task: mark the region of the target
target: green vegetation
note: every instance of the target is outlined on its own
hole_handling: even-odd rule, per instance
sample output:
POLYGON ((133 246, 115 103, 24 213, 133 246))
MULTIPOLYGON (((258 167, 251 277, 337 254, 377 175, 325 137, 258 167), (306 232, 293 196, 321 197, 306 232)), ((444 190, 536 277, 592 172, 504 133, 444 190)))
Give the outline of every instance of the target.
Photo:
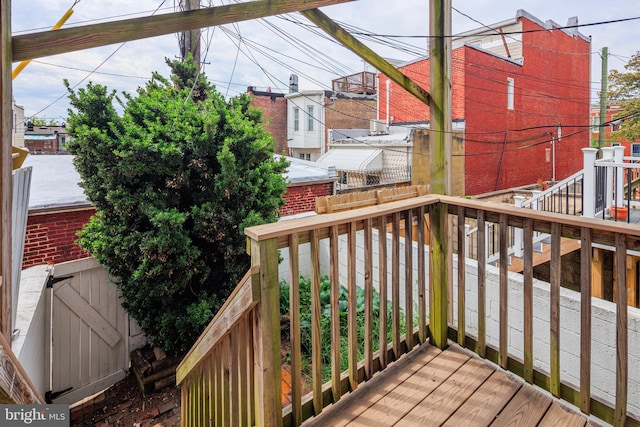
POLYGON ((613 133, 613 137, 618 140, 622 140, 635 141, 640 139, 640 52, 637 52, 629 61, 625 66, 626 72, 620 72, 616 70, 612 70, 609 74, 609 99, 620 101, 622 111, 615 116, 614 119, 623 119, 619 130, 613 133))
MULTIPOLYGON (((331 283, 328 277, 323 276, 320 281, 321 329, 321 344, 323 383, 331 379, 331 317, 330 294, 331 283)), ((303 371, 310 367, 312 350, 311 329, 311 279, 300 277, 300 314, 301 336, 301 350, 303 357, 303 371)), ((339 289, 340 334, 341 371, 348 369, 348 340, 347 335, 348 331, 347 320, 349 315, 348 308, 348 289, 340 284, 339 289)), ((358 343, 358 360, 364 360, 364 322, 365 296, 363 287, 356 287, 356 316, 358 343)), ((379 347, 379 320, 380 294, 374 289, 373 294, 373 345, 374 353, 379 347)), ((289 284, 285 282, 280 282, 280 310, 281 316, 287 316, 289 312, 290 290, 289 284)), ((400 317, 400 325, 401 335, 405 330, 405 319, 404 314, 401 310, 400 317)), ((387 317, 391 320, 392 306, 390 300, 388 304, 387 317)), ((391 321, 389 319, 388 335, 390 342, 391 338, 391 321)))
POLYGON ((150 341, 170 353, 179 354, 188 350, 248 269, 250 261, 245 249, 244 227, 275 221, 287 185, 283 173, 288 165, 284 159, 275 159, 273 141, 261 122, 261 112, 249 106, 250 99, 245 95, 225 100, 206 79, 192 60, 182 62, 166 60, 172 72, 170 80, 155 73, 152 79, 137 91, 137 96, 123 94, 124 102, 104 86, 92 84, 75 92, 66 83, 73 110, 69 110, 68 131, 74 139, 66 146, 72 154, 86 194, 98 211, 80 234, 79 244, 94 256, 117 281, 125 309, 138 322, 150 341), (116 113, 115 101, 123 108, 123 115, 116 113))

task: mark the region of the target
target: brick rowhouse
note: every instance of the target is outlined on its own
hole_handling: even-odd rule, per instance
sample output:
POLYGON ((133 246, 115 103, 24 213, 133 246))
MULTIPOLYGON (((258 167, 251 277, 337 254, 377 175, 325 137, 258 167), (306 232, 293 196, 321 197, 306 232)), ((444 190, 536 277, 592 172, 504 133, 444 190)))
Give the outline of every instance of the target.
MULTIPOLYGON (((465 120, 465 193, 472 195, 535 183, 538 179, 551 181, 555 162, 555 180, 559 181, 582 169, 582 148, 589 146, 590 89, 589 82, 590 58, 590 40, 573 29, 563 30, 556 29, 559 25, 550 21, 544 23, 523 11, 518 11, 515 19, 494 30, 484 29, 460 35, 462 41, 468 42, 452 51, 452 108, 453 120, 465 120), (486 33, 497 34, 494 40, 485 48, 477 47, 487 39, 486 33), (513 106, 509 106, 509 82, 512 82, 513 106), (561 138, 558 142, 558 128, 561 124, 561 138), (510 34, 499 36, 501 30, 510 34)), ((380 75, 380 118, 395 123, 413 123, 429 121, 429 108, 394 83, 390 83, 390 97, 386 89, 387 76, 380 75)), ((429 59, 423 59, 400 67, 401 71, 429 90, 429 59)))

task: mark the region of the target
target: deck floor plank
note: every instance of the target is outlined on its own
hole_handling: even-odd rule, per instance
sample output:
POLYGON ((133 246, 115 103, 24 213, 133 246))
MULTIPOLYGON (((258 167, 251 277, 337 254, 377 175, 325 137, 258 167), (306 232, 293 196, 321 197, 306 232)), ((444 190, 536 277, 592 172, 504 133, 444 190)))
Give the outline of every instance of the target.
POLYGON ((458 427, 464 425, 488 426, 502 410, 520 388, 523 383, 502 371, 495 371, 487 381, 481 385, 479 389, 445 422, 444 426, 449 427, 458 427))
POLYGON ((517 427, 536 426, 542 418, 553 401, 549 396, 542 393, 531 387, 522 387, 498 416, 494 422, 490 424, 493 427, 513 426, 517 427))
POLYGON ((389 426, 393 425, 397 422, 410 410, 419 403, 465 363, 471 357, 468 353, 456 347, 450 347, 432 360, 420 370, 377 401, 365 412, 352 421, 348 426, 360 426, 371 427, 372 425, 389 426))
POLYGON ((356 391, 344 395, 338 403, 331 405, 320 415, 305 422, 303 426, 364 426, 369 427, 402 425, 419 426, 447 426, 451 427, 468 426, 574 426, 581 427, 593 425, 586 416, 560 403, 548 395, 532 387, 513 375, 478 357, 473 353, 454 344, 442 351, 428 344, 424 344, 392 364, 385 370, 359 386, 356 391))
POLYGON ((540 427, 552 427, 556 426, 571 427, 584 427, 587 421, 586 418, 570 410, 557 402, 554 402, 538 425, 540 427))
POLYGON ((442 352, 438 347, 427 345, 421 347, 388 366, 385 370, 377 374, 370 380, 358 387, 353 393, 343 396, 341 400, 335 404, 328 407, 321 418, 317 420, 312 418, 304 424, 305 427, 316 426, 345 426, 359 415, 366 411, 371 405, 395 388, 398 384, 406 380, 422 368, 430 361, 442 352))
POLYGON ((439 425, 445 422, 494 372, 494 368, 478 358, 472 357, 452 375, 443 382, 436 390, 407 413, 396 425, 398 426, 439 425))

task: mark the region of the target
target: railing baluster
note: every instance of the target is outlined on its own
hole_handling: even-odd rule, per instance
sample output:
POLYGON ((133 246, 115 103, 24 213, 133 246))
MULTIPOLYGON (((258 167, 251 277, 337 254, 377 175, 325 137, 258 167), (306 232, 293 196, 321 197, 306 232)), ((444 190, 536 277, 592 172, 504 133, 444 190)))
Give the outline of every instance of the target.
POLYGON ((523 309, 524 323, 524 335, 523 339, 524 343, 524 363, 523 378, 529 383, 533 383, 533 261, 533 220, 527 217, 524 221, 524 228, 523 233, 524 247, 523 294, 524 305, 523 309))
POLYGON ((499 363, 502 368, 506 369, 508 360, 508 263, 508 235, 509 231, 508 226, 508 219, 506 214, 500 214, 500 235, 499 239, 500 249, 500 282, 499 286, 500 290, 500 310, 499 321, 500 325, 499 340, 499 363))
POLYGON ((555 397, 560 397, 560 296, 561 274, 561 224, 553 222, 551 226, 551 247, 550 270, 550 371, 550 391, 555 397))
POLYGON ((331 318, 331 341, 332 347, 331 352, 332 356, 331 363, 331 376, 333 402, 337 402, 340 398, 341 394, 341 385, 340 381, 341 375, 341 370, 340 366, 341 362, 340 321, 339 294, 340 283, 339 282, 339 246, 338 227, 334 226, 330 228, 330 296, 331 318))
POLYGON ((457 281, 458 290, 457 294, 458 298, 458 343, 463 347, 465 346, 466 334, 465 314, 466 308, 465 300, 466 282, 465 273, 466 275, 466 262, 465 239, 466 235, 465 224, 465 210, 464 206, 458 206, 457 222, 458 256, 458 283, 457 281))
POLYGON ((289 254, 290 274, 289 278, 290 318, 291 386, 292 415, 293 425, 298 426, 302 424, 302 416, 301 403, 302 393, 301 386, 302 382, 301 367, 301 359, 300 300, 299 269, 299 236, 296 232, 289 236, 289 254))
POLYGON ((240 393, 239 389, 240 385, 240 380, 239 376, 240 372, 239 365, 239 346, 238 342, 239 328, 235 327, 231 331, 229 335, 229 372, 230 420, 230 425, 236 426, 240 424, 240 393))
POLYGON ((349 381, 351 390, 355 390, 358 384, 357 371, 357 293, 356 281, 357 279, 356 250, 356 223, 351 221, 348 225, 348 257, 349 261, 348 266, 348 314, 347 318, 348 324, 348 361, 349 381))
POLYGON ((581 333, 580 368, 580 409, 587 414, 591 414, 591 326, 591 289, 592 275, 591 271, 592 267, 592 244, 591 229, 584 227, 581 230, 581 249, 580 256, 581 262, 580 284, 581 300, 581 325, 580 329, 581 333))
POLYGON ((616 250, 615 254, 616 270, 615 287, 616 285, 616 309, 617 313, 616 322, 616 397, 614 419, 614 426, 622 426, 626 425, 628 382, 628 313, 626 280, 627 270, 626 272, 627 252, 626 236, 620 233, 616 233, 615 238, 615 244, 616 250))
POLYGON ((405 316, 405 332, 407 351, 410 351, 413 347, 413 263, 413 215, 411 210, 404 211, 405 233, 405 316))
POLYGON ((394 359, 398 359, 400 355, 400 306, 399 302, 400 298, 399 289, 400 259, 400 247, 399 243, 400 233, 400 212, 395 212, 392 216, 393 221, 392 226, 393 231, 392 236, 392 299, 392 342, 394 354, 394 359))
POLYGON ((231 400, 230 367, 231 366, 230 347, 231 341, 230 334, 227 334, 222 342, 222 360, 221 367, 222 393, 222 410, 223 414, 222 421, 225 426, 231 425, 231 400))
MULTIPOLYGON (((235 345, 238 356, 237 366, 235 370, 236 375, 238 375, 238 388, 237 392, 239 409, 238 407, 238 417, 239 425, 244 426, 248 426, 248 413, 250 408, 248 404, 246 391, 248 388, 248 380, 246 367, 248 363, 247 348, 246 343, 250 343, 248 333, 248 329, 246 325, 246 319, 244 319, 237 325, 238 337, 235 345)), ((232 353, 232 358, 235 359, 235 358, 232 353)))
POLYGON ((486 355, 486 256, 485 245, 486 241, 485 224, 485 212, 482 210, 478 210, 477 219, 478 224, 477 243, 478 284, 478 337, 476 353, 484 358, 486 355))
POLYGON ((379 315, 379 337, 380 363, 381 370, 385 368, 387 364, 387 357, 388 337, 387 333, 388 327, 387 305, 388 297, 387 287, 388 283, 387 276, 387 234, 386 230, 387 224, 387 217, 383 215, 378 217, 378 221, 379 261, 378 265, 379 275, 379 298, 380 302, 379 315))
POLYGON ((425 254, 425 211, 424 206, 420 206, 417 210, 417 235, 418 249, 417 253, 418 265, 418 303, 419 339, 420 343, 424 343, 427 339, 426 316, 426 298, 425 294, 426 288, 426 277, 425 254))
POLYGON ((311 231, 311 268, 312 272, 311 276, 311 307, 312 351, 312 379, 313 401, 314 413, 317 415, 321 413, 323 408, 322 389, 322 361, 321 352, 322 348, 321 335, 321 312, 320 289, 320 260, 319 233, 316 228, 311 231))
POLYGON ((368 380, 373 376, 373 284, 373 260, 372 237, 372 222, 371 218, 364 219, 364 271, 365 279, 364 286, 365 296, 364 319, 364 359, 365 375, 368 380))

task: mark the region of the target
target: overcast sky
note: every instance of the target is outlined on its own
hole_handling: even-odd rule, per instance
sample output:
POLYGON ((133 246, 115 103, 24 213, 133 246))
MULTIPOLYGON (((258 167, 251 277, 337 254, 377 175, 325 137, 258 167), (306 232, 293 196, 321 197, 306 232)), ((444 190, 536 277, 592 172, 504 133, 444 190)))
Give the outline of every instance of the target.
MULTIPOLYGON (((205 73, 223 94, 233 96, 246 91, 247 86, 255 86, 261 90, 271 87, 275 91, 286 92, 290 73, 299 75, 300 89, 329 89, 332 79, 366 69, 363 61, 325 36, 300 14, 290 15, 205 29, 202 34, 204 46, 202 56, 205 63, 205 73)), ((133 92, 150 78, 152 70, 169 75, 164 58, 178 58, 179 52, 177 35, 164 36, 34 60, 13 82, 13 93, 17 103, 25 108, 25 115, 64 121, 67 116, 68 103, 62 79, 67 78, 72 86, 84 87, 89 80, 119 91, 133 92)), ((565 26, 569 17, 577 16, 581 25, 640 16, 639 0, 619 0, 607 3, 591 0, 453 0, 453 34, 458 33, 494 23, 514 18, 518 9, 523 9, 543 21, 551 20, 565 26)), ((428 36, 428 0, 359 0, 353 2, 322 8, 328 16, 355 31, 390 36, 428 36)), ((640 50, 640 20, 582 27, 579 32, 592 38, 592 97, 596 96, 600 86, 601 62, 599 53, 604 45, 610 49, 609 69, 622 69, 632 55, 640 50)), ((172 12, 179 0, 79 0, 65 27, 172 12)), ((17 35, 49 29, 72 5, 74 0, 13 0, 12 5, 12 34, 17 35)), ((373 50, 385 57, 409 61, 425 50, 426 37, 383 38, 390 46, 363 40, 373 50)), ((202 6, 228 4, 231 0, 202 0, 202 6)))

